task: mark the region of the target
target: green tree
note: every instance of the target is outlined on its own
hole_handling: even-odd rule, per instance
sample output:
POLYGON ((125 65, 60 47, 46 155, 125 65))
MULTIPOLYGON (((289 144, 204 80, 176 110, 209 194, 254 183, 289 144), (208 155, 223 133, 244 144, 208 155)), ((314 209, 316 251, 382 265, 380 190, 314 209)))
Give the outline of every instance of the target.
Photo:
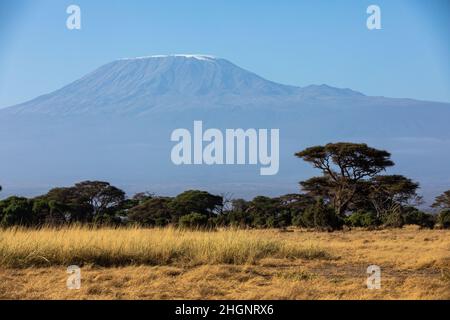
POLYGON ((277 227, 284 226, 282 222, 283 209, 281 206, 281 201, 277 198, 271 198, 263 196, 257 196, 249 203, 249 207, 246 211, 250 216, 252 220, 252 226, 262 228, 277 227))
POLYGON ((283 226, 293 225, 306 227, 302 223, 302 216, 305 211, 310 207, 316 203, 315 198, 309 195, 305 194, 285 194, 287 195, 280 196, 279 199, 282 211, 285 213, 281 215, 280 220, 282 220, 283 226))
POLYGON ((121 190, 111 185, 107 182, 97 181, 86 181, 75 184, 74 186, 65 188, 55 188, 49 191, 45 197, 49 200, 55 201, 59 206, 59 210, 63 211, 65 216, 67 216, 71 222, 90 222, 94 220, 98 221, 107 220, 121 209, 121 205, 125 199, 125 193, 121 190))
POLYGON ((371 178, 394 164, 390 159, 390 155, 387 151, 375 149, 364 144, 348 143, 343 142, 341 143, 330 143, 324 146, 316 146, 308 148, 295 154, 298 157, 311 164, 316 168, 322 171, 323 176, 311 179, 301 183, 304 191, 310 192, 315 195, 312 191, 319 192, 326 192, 326 197, 330 199, 331 204, 336 211, 337 215, 343 216, 347 208, 354 197, 358 190, 358 183, 367 178, 371 178))
POLYGON ((195 190, 188 190, 178 195, 170 202, 169 206, 171 210, 172 210, 176 217, 180 217, 184 215, 188 215, 194 212, 205 216, 209 218, 214 216, 220 213, 223 205, 223 199, 221 196, 213 195, 205 191, 195 190))
POLYGON ((292 215, 295 215, 302 212, 308 207, 312 205, 316 202, 315 198, 305 194, 285 194, 287 195, 283 195, 278 198, 282 207, 287 209, 290 211, 292 215))
POLYGON ((125 198, 125 192, 116 187, 112 186, 107 182, 99 181, 86 181, 75 184, 74 191, 77 198, 86 203, 92 208, 92 216, 101 216, 106 214, 110 214, 121 205, 125 198))
POLYGON ((429 228, 433 228, 435 224, 435 216, 430 214, 428 214, 414 207, 410 206, 406 207, 404 207, 402 211, 403 211, 404 223, 408 225, 409 224, 420 225, 418 226, 429 228))
POLYGON ((309 228, 313 228, 321 230, 333 230, 339 228, 342 224, 339 218, 336 214, 334 209, 328 205, 319 197, 314 204, 310 205, 300 214, 294 218, 294 225, 309 228))
POLYGON ((53 203, 56 209, 66 218, 68 222, 87 222, 91 220, 92 216, 92 209, 89 204, 79 197, 74 187, 63 187, 61 188, 53 188, 44 196, 48 201, 53 203))
POLYGON ((372 178, 370 182, 370 186, 368 194, 368 198, 372 204, 379 218, 395 211, 399 211, 412 200, 419 204, 422 199, 418 196, 417 191, 419 184, 401 175, 380 175, 372 178))
POLYGON ((7 227, 16 225, 25 226, 32 226, 34 221, 33 217, 32 208, 32 201, 26 198, 13 196, 1 201, 2 203, 0 206, 2 212, 1 221, 1 226, 7 227))
POLYGON ((165 226, 172 222, 176 222, 173 212, 170 208, 169 205, 171 198, 158 197, 154 197, 149 199, 134 207, 128 210, 127 216, 131 222, 137 223, 143 226, 165 226))
POLYGON ((248 227, 252 225, 252 218, 247 211, 250 206, 250 202, 243 199, 231 199, 231 208, 223 212, 223 214, 219 215, 216 221, 218 226, 223 226, 230 225, 236 227, 242 227, 240 228, 248 227))

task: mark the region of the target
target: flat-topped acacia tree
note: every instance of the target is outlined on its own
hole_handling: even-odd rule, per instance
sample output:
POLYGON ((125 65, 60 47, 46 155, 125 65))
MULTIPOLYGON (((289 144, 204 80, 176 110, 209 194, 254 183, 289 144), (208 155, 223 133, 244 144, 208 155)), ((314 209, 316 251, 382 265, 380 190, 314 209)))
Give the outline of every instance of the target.
POLYGON ((107 182, 99 181, 84 181, 77 183, 71 187, 57 188, 51 189, 44 197, 50 201, 54 201, 64 207, 65 214, 70 214, 70 221, 91 222, 94 218, 99 220, 113 213, 120 208, 125 199, 125 192, 118 188, 111 185, 107 182))
POLYGON ((343 215, 353 198, 357 192, 361 182, 368 178, 372 178, 389 167, 394 165, 394 162, 390 160, 390 152, 369 147, 367 144, 362 144, 343 142, 338 143, 330 143, 324 146, 313 146, 294 154, 298 157, 311 164, 316 168, 322 170, 323 176, 319 177, 314 177, 306 181, 300 183, 304 191, 314 196, 320 196, 328 199, 334 208, 337 215, 343 215))
POLYGON ((432 205, 433 208, 436 208, 442 210, 450 210, 450 190, 447 191, 435 198, 435 202, 432 205))

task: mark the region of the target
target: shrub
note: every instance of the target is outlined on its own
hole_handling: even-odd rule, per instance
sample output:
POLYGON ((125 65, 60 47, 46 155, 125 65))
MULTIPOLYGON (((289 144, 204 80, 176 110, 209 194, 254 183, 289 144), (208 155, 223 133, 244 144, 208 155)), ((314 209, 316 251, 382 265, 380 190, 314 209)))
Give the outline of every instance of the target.
POLYGON ((333 208, 325 204, 324 204, 322 200, 318 200, 315 204, 308 207, 306 209, 303 213, 293 218, 295 225, 309 228, 324 229, 332 230, 340 228, 342 226, 342 222, 337 216, 333 208))
POLYGON ((383 217, 382 221, 384 226, 387 227, 400 228, 406 224, 411 224, 418 225, 424 227, 433 228, 435 221, 434 217, 431 215, 423 212, 413 207, 404 207, 399 210, 394 211, 389 213, 383 217))
POLYGON ((119 226, 122 222, 121 218, 117 216, 113 215, 104 214, 100 215, 96 215, 93 220, 94 225, 99 226, 119 226))
POLYGON ((295 226, 309 228, 313 228, 315 227, 314 222, 314 210, 312 210, 312 205, 311 207, 307 207, 304 211, 296 215, 293 219, 293 223, 295 226))
POLYGON ((356 211, 346 218, 345 224, 354 227, 364 227, 364 228, 376 226, 380 224, 380 222, 375 213, 372 212, 356 211))
POLYGON ((405 223, 404 218, 401 212, 399 211, 395 211, 388 213, 383 219, 383 223, 385 227, 398 228, 402 228, 405 223))
POLYGON ((450 228, 450 210, 449 209, 441 211, 438 217, 437 221, 440 226, 447 229, 450 228))
POLYGON ((434 217, 431 215, 423 212, 413 207, 409 207, 404 210, 406 211, 403 215, 405 224, 411 224, 418 225, 422 227, 433 228, 435 221, 434 217))
POLYGON ((269 228, 282 227, 290 223, 290 214, 282 206, 280 199, 276 198, 271 198, 263 196, 258 196, 253 199, 249 204, 248 208, 246 212, 251 218, 252 222, 252 226, 258 228, 269 228))
POLYGON ((17 225, 26 226, 30 226, 33 224, 32 201, 25 198, 19 197, 11 197, 3 201, 2 208, 2 215, 1 226, 7 227, 17 225))
POLYGON ((252 216, 243 210, 241 210, 238 208, 234 208, 230 211, 227 211, 223 214, 218 216, 216 220, 216 225, 221 226, 229 225, 235 227, 241 227, 243 228, 251 226, 253 221, 252 216))
POLYGON ((208 216, 193 212, 193 213, 180 217, 179 222, 178 220, 178 225, 183 228, 195 229, 204 228, 207 226, 208 222, 208 216))
POLYGON ((44 225, 51 226, 58 226, 64 224, 66 221, 64 213, 65 207, 61 204, 53 200, 49 200, 44 197, 38 197, 33 199, 32 213, 34 214, 33 220, 35 224, 40 226, 44 225))

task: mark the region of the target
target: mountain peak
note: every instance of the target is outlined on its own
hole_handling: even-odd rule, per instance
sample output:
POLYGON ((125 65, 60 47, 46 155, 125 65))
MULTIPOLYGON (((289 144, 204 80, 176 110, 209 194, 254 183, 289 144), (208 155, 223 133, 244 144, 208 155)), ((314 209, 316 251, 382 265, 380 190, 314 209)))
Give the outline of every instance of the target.
POLYGON ((197 54, 170 54, 166 55, 155 55, 145 56, 130 58, 124 58, 119 60, 132 60, 153 59, 157 59, 174 57, 175 58, 182 58, 191 59, 204 60, 208 61, 217 59, 216 57, 211 55, 197 54))
POLYGON ((280 84, 267 80, 224 59, 202 54, 170 54, 168 55, 156 55, 116 60, 102 66, 78 80, 60 89, 27 102, 5 109, 13 113, 35 113, 57 115, 88 114, 137 114, 165 110, 183 110, 187 108, 206 108, 210 109, 223 106, 279 106, 285 104, 293 106, 300 105, 304 98, 309 101, 323 98, 328 99, 362 95, 348 89, 339 89, 324 85, 318 86, 299 87, 280 84))

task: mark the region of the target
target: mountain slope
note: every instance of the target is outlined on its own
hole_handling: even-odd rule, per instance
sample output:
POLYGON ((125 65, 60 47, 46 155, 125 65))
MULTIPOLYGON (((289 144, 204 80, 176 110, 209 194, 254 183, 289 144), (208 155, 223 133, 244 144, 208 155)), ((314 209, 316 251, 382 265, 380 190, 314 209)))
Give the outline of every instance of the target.
POLYGON ((225 100, 238 96, 243 100, 254 97, 289 95, 295 94, 298 90, 294 87, 277 84, 266 80, 250 72, 244 70, 224 59, 218 59, 206 56, 173 55, 171 56, 154 56, 139 58, 118 60, 105 65, 82 78, 52 93, 39 97, 9 110, 14 113, 43 113, 56 115, 120 113, 146 112, 159 107, 170 109, 174 106, 178 106, 182 96, 184 103, 188 105, 205 103, 218 98, 225 100))

